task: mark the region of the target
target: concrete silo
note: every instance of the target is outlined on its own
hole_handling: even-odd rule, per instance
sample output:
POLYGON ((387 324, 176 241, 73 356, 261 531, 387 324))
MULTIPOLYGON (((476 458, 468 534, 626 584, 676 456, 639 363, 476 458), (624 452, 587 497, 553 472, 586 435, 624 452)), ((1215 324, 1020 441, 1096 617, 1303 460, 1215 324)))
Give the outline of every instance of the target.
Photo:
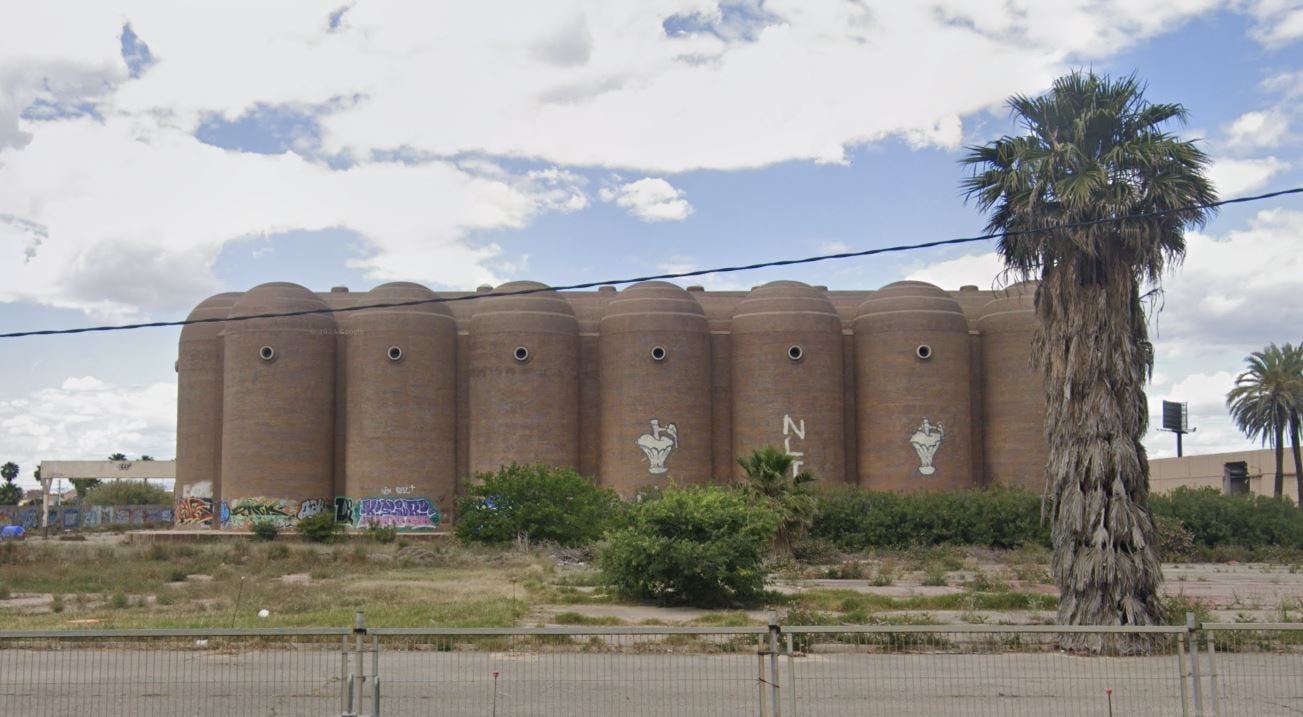
POLYGON ((981 384, 985 473, 987 482, 1022 486, 1040 493, 1043 488, 1048 451, 1044 430, 1044 399, 1042 373, 1032 367, 1030 356, 1031 339, 1036 327, 1034 308, 1035 283, 1020 283, 1006 289, 1001 297, 989 302, 983 309, 977 326, 980 333, 982 371, 981 384))
POLYGON ((970 341, 968 323, 958 303, 941 289, 923 282, 905 281, 886 286, 861 304, 854 322, 859 466, 859 483, 867 489, 901 491, 973 487, 970 341))
POLYGON ((491 296, 474 302, 469 341, 469 468, 472 474, 494 472, 506 464, 542 462, 549 465, 575 467, 578 463, 578 387, 579 343, 577 318, 567 299, 537 282, 511 282, 496 288, 491 296), (514 297, 509 293, 527 290, 546 290, 514 297))
MULTIPOLYGON (((369 309, 337 315, 345 344, 343 374, 345 418, 344 495, 338 498, 338 517, 347 518, 352 527, 363 528, 372 525, 408 530, 433 529, 452 508, 456 489, 456 323, 449 309, 441 302, 402 307, 369 309)), ((437 298, 428 288, 412 283, 392 283, 377 287, 359 300, 358 305, 384 304, 437 298)))
POLYGON ((647 486, 663 486, 671 479, 680 484, 708 482, 712 473, 711 378, 710 331, 704 311, 695 298, 678 286, 664 282, 647 282, 628 287, 607 305, 599 326, 600 434, 600 475, 602 483, 627 496, 647 486))
MULTIPOLYGON (((330 314, 311 314, 302 316, 253 319, 226 323, 223 330, 222 511, 230 528, 246 528, 255 520, 270 520, 287 524, 324 510, 333 510, 333 441, 336 321, 330 314)), ((236 300, 230 317, 322 309, 326 303, 305 288, 291 283, 270 283, 257 286, 236 300)))
MULTIPOLYGON (((776 281, 756 288, 735 307, 731 325, 733 458, 740 458, 761 447, 772 446, 795 457, 794 471, 808 470, 821 479, 820 485, 836 484, 845 481, 844 384, 844 344, 842 323, 825 292, 796 281, 776 281)), ((740 467, 733 463, 733 474, 741 475, 740 467)))
MULTIPOLYGON (((174 516, 177 527, 218 527, 221 492, 221 455, 223 403, 222 323, 204 323, 183 326, 180 337, 177 366, 178 382, 176 475, 174 516)), ((226 318, 240 293, 222 293, 204 300, 188 315, 187 320, 226 318)))

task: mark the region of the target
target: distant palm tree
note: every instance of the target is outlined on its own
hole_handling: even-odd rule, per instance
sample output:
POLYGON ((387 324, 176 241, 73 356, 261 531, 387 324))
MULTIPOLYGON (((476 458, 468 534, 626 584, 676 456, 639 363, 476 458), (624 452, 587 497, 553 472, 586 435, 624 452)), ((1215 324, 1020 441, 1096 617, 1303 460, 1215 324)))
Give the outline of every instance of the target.
POLYGON ((809 527, 813 519, 815 508, 813 497, 809 492, 808 484, 817 479, 807 471, 793 473, 795 458, 772 447, 766 447, 753 452, 749 456, 738 459, 738 464, 742 467, 746 477, 746 489, 769 503, 778 513, 781 521, 774 541, 777 552, 790 553, 792 540, 799 532, 809 527))
POLYGON ((1226 402, 1232 418, 1238 428, 1252 440, 1257 440, 1275 449, 1274 498, 1283 498, 1283 453, 1285 433, 1288 429, 1295 466, 1297 486, 1303 499, 1303 459, 1300 455, 1300 417, 1303 413, 1303 345, 1296 347, 1288 343, 1278 347, 1274 343, 1246 358, 1246 370, 1236 378, 1236 384, 1227 395, 1226 402))
MULTIPOLYGON (((997 248, 1010 275, 1040 281, 1034 298, 1038 324, 1032 343, 1032 357, 1043 372, 1049 449, 1044 507, 1052 523, 1052 571, 1061 594, 1057 619, 1066 624, 1150 625, 1164 620, 1158 592, 1161 575, 1152 516, 1148 504, 1148 462, 1141 440, 1147 429, 1147 402, 1143 387, 1151 372, 1153 358, 1141 288, 1159 285, 1164 269, 1183 259, 1185 229, 1205 223, 1216 192, 1204 173, 1209 158, 1193 144, 1166 132, 1164 125, 1186 118, 1183 106, 1146 102, 1140 81, 1075 72, 1055 80, 1049 93, 1039 97, 1014 96, 1007 102, 1025 133, 971 148, 963 161, 973 172, 962 186, 981 209, 990 211, 989 230, 1003 233, 997 248)), ((1081 635, 1063 641, 1074 648, 1101 649, 1101 639, 1081 635)))

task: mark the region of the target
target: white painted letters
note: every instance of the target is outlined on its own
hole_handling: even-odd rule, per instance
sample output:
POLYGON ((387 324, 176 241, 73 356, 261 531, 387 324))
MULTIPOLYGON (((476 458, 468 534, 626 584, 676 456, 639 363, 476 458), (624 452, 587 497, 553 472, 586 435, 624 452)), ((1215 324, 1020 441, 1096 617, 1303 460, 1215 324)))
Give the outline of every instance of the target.
POLYGON ((804 455, 804 451, 794 451, 791 444, 793 436, 804 441, 806 434, 806 425, 804 419, 794 420, 789 414, 785 414, 782 423, 782 431, 784 438, 784 454, 797 459, 792 462, 792 478, 799 474, 804 463, 801 459, 804 455))

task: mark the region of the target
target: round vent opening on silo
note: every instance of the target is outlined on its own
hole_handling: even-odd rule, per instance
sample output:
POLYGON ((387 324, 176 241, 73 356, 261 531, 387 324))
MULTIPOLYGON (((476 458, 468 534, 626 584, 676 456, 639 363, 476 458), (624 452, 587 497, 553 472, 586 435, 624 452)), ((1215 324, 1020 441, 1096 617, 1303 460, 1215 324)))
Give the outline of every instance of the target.
POLYGON ((656 345, 651 350, 651 358, 655 361, 664 361, 667 356, 667 350, 662 346, 656 345))
POLYGON ((932 348, 926 344, 921 344, 916 347, 915 352, 918 359, 925 360, 929 360, 933 354, 932 348))
POLYGON ((527 360, 530 356, 529 350, 523 346, 517 346, 514 350, 513 355, 516 361, 523 362, 527 360))
POLYGON ((259 356, 264 361, 272 361, 275 357, 275 351, 273 347, 264 345, 259 350, 259 356))
POLYGON ((795 361, 800 361, 804 355, 804 349, 799 345, 790 345, 787 350, 787 355, 790 360, 795 361))

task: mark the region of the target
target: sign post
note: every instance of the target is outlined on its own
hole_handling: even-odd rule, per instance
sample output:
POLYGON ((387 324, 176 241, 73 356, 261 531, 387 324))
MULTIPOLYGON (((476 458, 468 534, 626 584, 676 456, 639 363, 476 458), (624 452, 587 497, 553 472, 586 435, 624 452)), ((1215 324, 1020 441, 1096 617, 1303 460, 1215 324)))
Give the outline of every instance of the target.
POLYGON ((1177 441, 1177 457, 1183 457, 1183 435, 1197 430, 1188 427, 1188 404, 1183 402, 1164 401, 1162 403, 1162 430, 1175 432, 1177 441))

